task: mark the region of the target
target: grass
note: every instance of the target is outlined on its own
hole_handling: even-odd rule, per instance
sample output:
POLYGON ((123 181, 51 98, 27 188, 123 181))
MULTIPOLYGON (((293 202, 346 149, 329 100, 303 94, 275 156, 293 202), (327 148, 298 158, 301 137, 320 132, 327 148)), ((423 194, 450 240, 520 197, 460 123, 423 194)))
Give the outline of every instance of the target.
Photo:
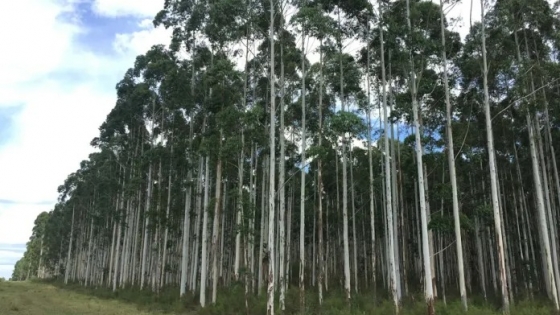
MULTIPOLYGON (((198 296, 188 295, 182 299, 178 298, 177 288, 166 288, 156 295, 146 290, 141 291, 134 288, 114 292, 105 288, 86 288, 78 284, 65 285, 59 282, 34 282, 0 282, 0 314, 67 315, 112 314, 129 314, 142 315, 146 314, 225 315, 257 315, 266 314, 266 298, 264 294, 259 297, 249 295, 246 308, 243 284, 234 285, 219 292, 217 304, 201 309, 198 305, 198 296)), ((319 312, 316 293, 307 291, 306 296, 306 310, 304 315, 363 315, 367 314, 392 315, 394 311, 390 301, 386 299, 374 300, 371 294, 354 295, 350 305, 345 301, 343 291, 332 290, 325 294, 322 312, 319 312)), ((446 305, 437 301, 436 308, 438 315, 501 315, 498 304, 487 303, 477 297, 469 300, 469 312, 463 312, 459 300, 453 300, 446 305)), ((511 315, 549 315, 553 314, 549 303, 545 301, 519 301, 511 308, 511 315)), ((426 307, 420 295, 410 297, 402 303, 401 315, 426 315, 426 307)), ((299 292, 296 287, 287 291, 285 315, 299 314, 299 292)), ((206 300, 210 302, 210 293, 206 300)))
POLYGON ((97 314, 112 315, 138 315, 159 314, 156 312, 148 312, 140 311, 136 305, 114 299, 110 300, 103 299, 90 295, 81 294, 70 290, 64 290, 52 284, 35 282, 0 282, 0 314, 5 315, 89 315, 97 314))

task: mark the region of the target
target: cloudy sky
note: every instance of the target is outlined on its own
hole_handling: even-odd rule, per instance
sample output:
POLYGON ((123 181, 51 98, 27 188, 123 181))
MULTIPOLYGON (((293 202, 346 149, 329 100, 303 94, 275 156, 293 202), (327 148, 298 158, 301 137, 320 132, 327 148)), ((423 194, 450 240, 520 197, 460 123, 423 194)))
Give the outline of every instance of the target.
MULTIPOLYGON (((154 29, 151 23, 153 17, 163 6, 163 0, 2 0, 0 4, 0 40, 4 44, 0 52, 0 277, 10 278, 15 263, 23 254, 36 217, 40 212, 51 210, 57 198, 57 188, 71 172, 75 171, 92 150, 89 146, 90 139, 98 135, 98 127, 112 108, 116 99, 114 87, 128 68, 132 66, 136 55, 146 52, 153 44, 165 44, 169 42, 170 33, 164 29, 154 29)), ((463 16, 462 26, 455 26, 463 35, 467 32, 470 7, 469 3, 457 6, 450 11, 451 16, 463 16)), ((479 6, 475 5, 472 17, 479 17, 479 6)))
POLYGON ((77 169, 81 160, 85 159, 92 150, 89 146, 90 140, 98 134, 98 126, 103 122, 115 101, 115 85, 133 63, 136 55, 143 53, 153 45, 169 42, 169 33, 164 29, 153 29, 151 22, 153 17, 163 6, 163 0, 18 0, 14 1, 0 1, 0 39, 3 44, 0 53, 0 277, 10 278, 14 263, 22 256, 36 216, 41 212, 50 210, 56 201, 58 185, 62 184, 67 175, 77 169))

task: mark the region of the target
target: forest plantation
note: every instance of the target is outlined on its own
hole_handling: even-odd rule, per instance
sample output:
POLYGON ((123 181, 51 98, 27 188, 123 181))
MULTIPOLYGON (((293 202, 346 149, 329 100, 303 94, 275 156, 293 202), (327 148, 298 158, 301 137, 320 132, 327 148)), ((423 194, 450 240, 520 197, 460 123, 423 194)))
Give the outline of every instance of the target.
POLYGON ((560 314, 560 176, 558 164, 560 145, 560 2, 547 0, 470 0, 471 13, 461 13, 470 30, 464 39, 453 30, 458 22, 446 16, 457 0, 167 0, 152 22, 174 31, 169 46, 157 45, 138 58, 116 86, 117 102, 91 143, 93 149, 87 160, 58 187, 59 199, 52 211, 39 214, 23 258, 17 262, 11 281, 52 281, 61 286, 85 287, 122 297, 127 291, 171 302, 203 314, 560 314), (472 16, 472 7, 476 7, 481 16, 472 16))

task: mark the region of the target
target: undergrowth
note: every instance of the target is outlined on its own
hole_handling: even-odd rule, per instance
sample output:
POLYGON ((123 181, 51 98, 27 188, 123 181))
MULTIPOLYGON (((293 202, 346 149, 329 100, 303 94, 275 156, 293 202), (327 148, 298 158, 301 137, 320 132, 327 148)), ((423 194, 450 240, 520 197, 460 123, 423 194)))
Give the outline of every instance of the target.
MULTIPOLYGON (((188 293, 183 298, 179 298, 178 289, 174 287, 168 287, 161 290, 159 294, 153 293, 148 289, 130 288, 113 292, 109 289, 104 287, 85 287, 79 284, 71 284, 65 285, 60 282, 51 282, 62 289, 89 295, 104 299, 116 299, 135 304, 141 310, 146 311, 163 312, 171 314, 230 315, 259 315, 266 314, 266 291, 259 296, 251 295, 245 296, 243 284, 235 284, 219 291, 216 304, 212 305, 210 290, 207 296, 207 307, 203 308, 199 306, 199 294, 188 293)), ((324 294, 323 306, 319 307, 317 293, 307 290, 304 315, 363 315, 367 314, 386 315, 395 314, 392 301, 378 295, 378 299, 374 299, 372 293, 353 294, 351 302, 346 302, 344 291, 332 290, 324 294)), ((436 301, 436 315, 497 315, 502 313, 497 303, 489 302, 475 296, 469 299, 469 308, 467 312, 463 312, 460 300, 455 299, 445 304, 441 301, 436 301)), ((549 315, 554 314, 548 301, 538 300, 521 300, 511 306, 511 315, 549 315)), ((421 294, 415 294, 402 301, 400 315, 425 315, 428 311, 421 294)), ((277 314, 283 314, 287 315, 300 314, 299 288, 290 288, 286 294, 285 309, 282 313, 277 300, 275 305, 277 314)))

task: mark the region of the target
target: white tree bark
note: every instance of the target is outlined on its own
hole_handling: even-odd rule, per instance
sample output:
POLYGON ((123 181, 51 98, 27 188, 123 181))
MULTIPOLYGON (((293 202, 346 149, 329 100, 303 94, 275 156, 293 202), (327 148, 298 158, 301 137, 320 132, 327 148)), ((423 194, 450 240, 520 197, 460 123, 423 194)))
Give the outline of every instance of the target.
POLYGON ((485 25, 485 18, 484 1, 481 0, 481 29, 482 47, 483 69, 484 104, 486 121, 487 139, 487 144, 489 159, 489 168, 491 183, 491 190, 492 202, 495 226, 496 239, 498 252, 499 271, 501 283, 501 289, 503 309, 504 314, 509 314, 509 305, 508 286, 506 278, 504 246, 502 231, 502 224, 501 220, 497 181, 497 170, 492 125, 492 119, 490 111, 488 84, 488 71, 486 54, 485 25))
MULTIPOLYGON (((213 227, 212 240, 212 304, 216 303, 217 298, 218 270, 218 240, 220 229, 220 225, 222 189, 222 161, 220 156, 218 156, 218 160, 216 174, 215 204, 214 211, 213 227)), ((220 130, 220 139, 222 138, 223 134, 222 130, 220 130)), ((221 149, 221 142, 219 145, 221 149)))
MULTIPOLYGON (((351 286, 350 265, 349 248, 348 225, 348 183, 347 166, 346 147, 348 140, 346 134, 342 134, 342 171, 343 177, 342 181, 343 207, 343 243, 344 277, 344 287, 347 301, 350 302, 351 296, 351 286)), ((346 106, 344 94, 344 75, 342 60, 342 49, 343 47, 342 38, 338 38, 339 52, 340 90, 340 94, 341 108, 343 112, 346 111, 346 106)), ((341 24, 341 20, 340 13, 341 9, 339 6, 338 11, 338 26, 340 32, 341 24)))
POLYGON ((202 233, 201 240, 202 244, 201 261, 200 271, 201 275, 200 279, 200 292, 199 301, 202 307, 205 307, 206 303, 206 292, 208 264, 207 260, 208 256, 208 214, 210 182, 209 173, 209 161, 210 159, 207 155, 205 158, 204 195, 203 215, 202 226, 202 233))
MULTIPOLYGON (((425 293, 425 297, 428 309, 428 314, 431 315, 435 313, 434 306, 434 295, 432 281, 432 270, 430 253, 429 248, 428 225, 424 180, 423 152, 421 139, 419 117, 419 107, 417 99, 416 82, 416 74, 414 68, 414 61, 412 55, 412 51, 410 48, 409 52, 410 74, 410 83, 415 132, 415 145, 417 161, 418 182, 420 207, 422 246, 422 252, 424 267, 425 293)), ((410 5, 409 0, 407 0, 407 22, 409 30, 412 34, 412 30, 410 14, 410 5)))
POLYGON ((306 80, 305 57, 305 29, 302 25, 302 37, 301 66, 302 64, 301 97, 302 122, 301 131, 301 160, 302 166, 301 164, 300 211, 299 252, 299 273, 300 305, 301 311, 303 311, 305 306, 305 226, 305 203, 306 195, 305 191, 306 179, 306 171, 305 173, 306 161, 306 104, 305 100, 306 96, 306 90, 305 85, 306 80))
POLYGON ((269 195, 268 234, 267 253, 268 251, 268 276, 267 299, 267 309, 266 314, 271 315, 275 314, 274 309, 275 287, 274 282, 275 260, 275 253, 274 249, 275 241, 275 170, 276 163, 275 152, 276 106, 275 107, 276 95, 275 89, 276 85, 275 76, 275 56, 274 47, 275 43, 274 28, 275 6, 274 0, 270 0, 270 27, 269 31, 270 49, 270 133, 269 131, 270 141, 269 166, 270 170, 269 175, 269 195))
POLYGON ((443 82, 445 90, 446 112, 447 145, 448 151, 447 153, 452 191, 453 207, 454 224, 456 243, 456 247, 460 293, 463 310, 468 311, 466 287, 465 286, 464 263, 461 231, 457 183, 455 163, 455 153, 453 141, 452 122, 452 116, 451 118, 452 109, 449 92, 447 69, 447 60, 445 34, 445 24, 444 26, 445 15, 443 11, 443 0, 440 0, 441 39, 442 43, 443 82))
POLYGON ((70 271, 70 266, 72 250, 73 239, 74 229, 74 224, 75 208, 73 205, 72 212, 72 217, 71 226, 70 237, 67 255, 65 272, 65 276, 64 283, 67 284, 68 282, 70 271))
POLYGON ((286 233, 285 228, 286 207, 285 202, 285 152, 286 148, 285 143, 285 124, 285 105, 284 101, 285 95, 285 80, 284 57, 284 47, 282 43, 280 47, 281 51, 281 79, 280 83, 281 87, 280 110, 280 132, 279 136, 280 146, 279 177, 278 184, 279 206, 279 269, 280 298, 279 301, 281 310, 285 312, 285 296, 287 287, 285 261, 285 253, 286 241, 285 237, 286 233))
MULTIPOLYGON (((390 166, 391 158, 389 155, 389 141, 388 137, 389 133, 389 126, 387 108, 387 101, 385 59, 384 40, 384 33, 383 28, 380 28, 380 46, 382 81, 382 100, 384 129, 384 152, 385 188, 385 203, 388 231, 388 249, 387 247, 388 257, 389 289, 397 314, 399 311, 399 307, 400 303, 397 292, 396 281, 396 273, 394 251, 393 211, 392 208, 391 175, 391 170, 390 166)), ((379 16, 381 17, 383 13, 382 3, 380 1, 379 6, 379 16)))
POLYGON ((187 174, 187 187, 185 199, 185 206, 183 222, 182 252, 181 261, 180 295, 182 298, 186 292, 187 282, 188 260, 188 255, 190 240, 190 216, 192 197, 192 187, 193 181, 192 179, 193 159, 191 158, 193 154, 192 149, 192 144, 194 123, 191 120, 190 124, 189 147, 188 160, 189 158, 189 170, 187 174))
POLYGON ((543 192, 542 182, 540 174, 539 165, 535 140, 535 132, 530 113, 527 113, 526 117, 527 121, 527 126, 529 133, 531 160, 532 161, 533 177, 537 199, 538 220, 539 228, 542 232, 543 237, 542 238, 543 259, 546 265, 546 272, 545 277, 547 277, 553 302, 557 311, 559 310, 559 303, 554 272, 554 267, 552 261, 550 239, 547 223, 543 192))

